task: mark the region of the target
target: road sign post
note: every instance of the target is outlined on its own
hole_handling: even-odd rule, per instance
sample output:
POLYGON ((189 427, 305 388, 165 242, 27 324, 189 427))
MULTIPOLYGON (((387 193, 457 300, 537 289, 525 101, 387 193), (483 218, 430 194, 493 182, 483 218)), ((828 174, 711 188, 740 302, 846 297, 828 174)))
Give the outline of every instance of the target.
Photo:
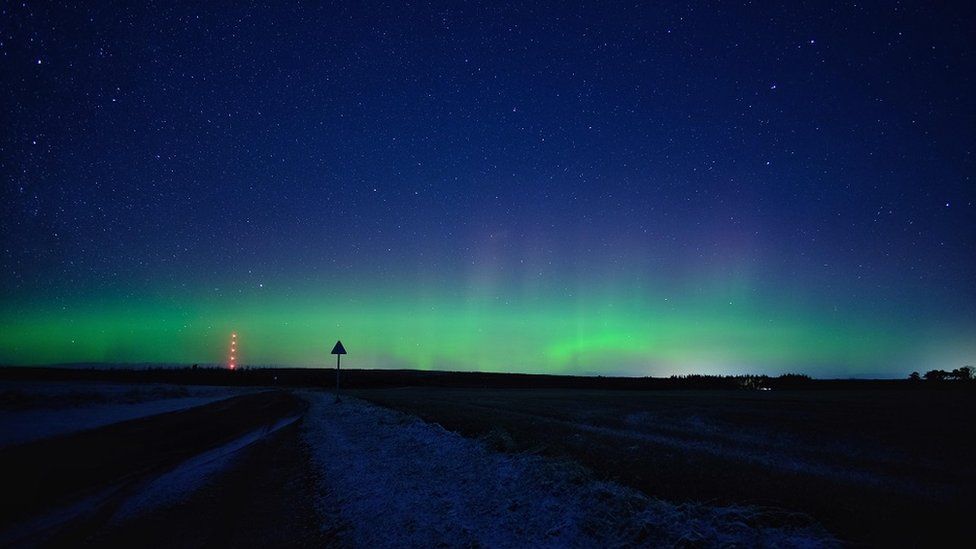
POLYGON ((337 341, 330 353, 337 356, 336 375, 335 400, 337 403, 341 402, 339 394, 340 380, 340 363, 341 355, 347 354, 340 340, 337 341))

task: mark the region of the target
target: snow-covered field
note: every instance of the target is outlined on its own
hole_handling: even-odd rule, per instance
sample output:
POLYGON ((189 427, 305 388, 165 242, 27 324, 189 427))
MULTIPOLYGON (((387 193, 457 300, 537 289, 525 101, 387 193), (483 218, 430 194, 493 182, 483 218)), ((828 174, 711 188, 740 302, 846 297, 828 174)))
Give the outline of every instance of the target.
POLYGON ((140 384, 69 382, 61 383, 37 382, 2 382, 0 386, 0 448, 98 427, 118 422, 194 407, 244 393, 251 390, 229 387, 185 386, 161 384, 140 384))
MULTIPOLYGON (((331 392, 300 391, 310 405, 301 423, 301 435, 309 448, 317 485, 314 505, 323 531, 342 545, 361 547, 489 546, 494 547, 605 547, 674 545, 823 547, 838 545, 835 539, 807 517, 770 509, 668 503, 612 482, 601 480, 577 465, 533 455, 493 452, 485 441, 466 438, 418 418, 349 397, 337 405, 331 392)), ((204 404, 251 391, 238 388, 76 383, 52 384, 0 383, 0 447, 204 404)), ((201 487, 232 466, 237 451, 296 419, 294 415, 198 454, 145 484, 123 500, 112 524, 165 507, 179 506, 201 487)), ((83 501, 70 508, 51 509, 9 535, 26 535, 56 519, 64 521, 94 504, 83 501)))
POLYGON ((551 547, 659 545, 832 546, 837 542, 807 518, 769 509, 671 504, 611 482, 600 481, 578 466, 526 454, 504 454, 490 451, 482 441, 469 439, 404 414, 350 398, 337 405, 328 393, 304 392, 311 405, 303 423, 303 436, 312 449, 314 464, 320 475, 318 510, 325 529, 335 531, 342 543, 364 547, 401 546, 424 547, 438 546, 551 547))

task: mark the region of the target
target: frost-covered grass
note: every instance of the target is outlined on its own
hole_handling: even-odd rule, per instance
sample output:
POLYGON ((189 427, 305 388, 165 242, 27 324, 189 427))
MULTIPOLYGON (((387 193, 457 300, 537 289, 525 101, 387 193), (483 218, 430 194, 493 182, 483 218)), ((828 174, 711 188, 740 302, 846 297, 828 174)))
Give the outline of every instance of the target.
POLYGON ((973 392, 918 388, 911 390, 701 391, 695 390, 621 391, 574 389, 463 389, 418 387, 356 391, 356 396, 414 415, 470 437, 481 437, 505 452, 528 451, 554 457, 567 457, 583 464, 601 477, 671 501, 746 502, 808 513, 841 539, 874 546, 923 545, 960 533, 970 510, 975 476, 970 442, 976 435, 972 426, 973 392))
POLYGON ((804 516, 754 507, 718 507, 696 504, 674 505, 615 483, 597 479, 577 465, 528 454, 506 454, 492 451, 484 440, 466 438, 415 417, 349 398, 336 405, 329 394, 306 392, 311 405, 302 427, 321 478, 319 510, 326 527, 338 531, 340 539, 355 546, 437 546, 548 547, 661 545, 750 546, 831 546, 837 543, 827 532, 804 516))
POLYGON ((0 447, 15 445, 147 416, 198 406, 247 392, 252 390, 226 387, 186 386, 159 384, 135 384, 68 382, 59 383, 39 382, 2 382, 0 386, 0 447))

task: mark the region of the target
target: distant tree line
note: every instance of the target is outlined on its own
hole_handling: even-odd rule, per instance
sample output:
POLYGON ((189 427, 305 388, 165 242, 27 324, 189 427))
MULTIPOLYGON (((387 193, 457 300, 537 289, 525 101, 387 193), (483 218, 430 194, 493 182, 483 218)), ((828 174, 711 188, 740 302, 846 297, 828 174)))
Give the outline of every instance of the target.
POLYGON ((809 375, 797 373, 787 373, 778 376, 758 375, 705 375, 701 374, 679 375, 672 375, 669 379, 687 386, 695 386, 704 388, 713 387, 739 388, 761 390, 773 388, 784 388, 808 385, 812 380, 809 375))
POLYGON ((953 369, 952 371, 938 370, 931 370, 922 375, 917 372, 912 372, 908 378, 912 381, 920 381, 923 379, 927 381, 970 381, 974 380, 976 369, 971 366, 964 366, 964 367, 953 369))

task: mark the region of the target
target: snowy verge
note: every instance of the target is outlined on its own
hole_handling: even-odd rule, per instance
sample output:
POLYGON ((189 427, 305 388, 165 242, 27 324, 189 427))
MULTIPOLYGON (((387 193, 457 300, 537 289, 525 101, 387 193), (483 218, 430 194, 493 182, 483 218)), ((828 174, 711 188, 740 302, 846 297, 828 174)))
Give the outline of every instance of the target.
POLYGON ((309 444, 320 479, 318 508, 324 528, 339 530, 339 539, 349 545, 364 547, 404 546, 577 547, 599 546, 722 545, 816 547, 837 545, 827 532, 804 516, 750 507, 718 507, 668 503, 614 483, 597 480, 581 467, 532 455, 495 453, 479 440, 466 438, 411 416, 346 397, 339 405, 330 394, 303 392, 311 406, 302 425, 304 439, 309 444))

